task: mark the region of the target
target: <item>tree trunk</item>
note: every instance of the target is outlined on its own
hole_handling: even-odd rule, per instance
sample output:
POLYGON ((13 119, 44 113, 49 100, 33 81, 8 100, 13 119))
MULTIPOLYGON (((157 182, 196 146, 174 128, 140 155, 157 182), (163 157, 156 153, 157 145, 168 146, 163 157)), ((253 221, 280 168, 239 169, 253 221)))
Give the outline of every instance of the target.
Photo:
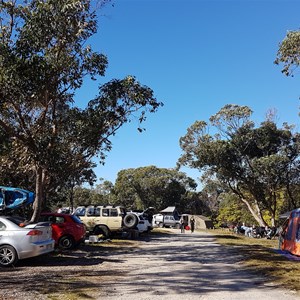
POLYGON ((37 166, 35 171, 36 175, 35 192, 35 200, 33 206, 33 214, 30 221, 31 223, 35 223, 38 222, 39 217, 42 210, 43 205, 43 201, 44 177, 44 172, 42 168, 43 167, 37 166))
POLYGON ((256 208, 258 212, 258 213, 255 211, 247 200, 243 198, 240 198, 242 202, 246 205, 248 209, 256 221, 258 222, 259 226, 261 226, 265 227, 266 225, 265 221, 264 221, 260 212, 260 210, 258 206, 256 204, 256 208))
POLYGON ((70 188, 70 212, 73 213, 74 207, 74 185, 72 184, 70 188))

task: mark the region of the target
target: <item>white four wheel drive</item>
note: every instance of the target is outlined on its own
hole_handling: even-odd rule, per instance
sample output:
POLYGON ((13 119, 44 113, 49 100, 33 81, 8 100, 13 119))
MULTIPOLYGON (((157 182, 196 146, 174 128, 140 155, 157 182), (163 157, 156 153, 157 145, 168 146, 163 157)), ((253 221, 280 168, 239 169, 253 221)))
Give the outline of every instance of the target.
POLYGON ((126 213, 125 207, 117 206, 92 206, 81 206, 76 208, 74 215, 78 216, 86 226, 89 233, 93 235, 98 235, 102 234, 105 238, 109 238, 113 232, 119 232, 130 229, 134 229, 138 226, 139 219, 137 215, 132 213, 126 213))
POLYGON ((129 215, 133 214, 137 215, 138 219, 138 223, 136 227, 139 232, 140 233, 152 231, 153 227, 151 223, 148 218, 148 216, 143 213, 132 211, 128 212, 129 215))

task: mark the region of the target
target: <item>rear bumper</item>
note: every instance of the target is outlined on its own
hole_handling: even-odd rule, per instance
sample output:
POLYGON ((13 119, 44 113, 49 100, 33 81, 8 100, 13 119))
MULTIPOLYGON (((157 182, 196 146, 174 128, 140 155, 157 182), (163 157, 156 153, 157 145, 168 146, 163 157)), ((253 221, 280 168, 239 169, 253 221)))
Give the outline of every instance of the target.
POLYGON ((19 259, 23 259, 37 256, 52 252, 53 250, 54 252, 54 246, 55 242, 54 240, 50 240, 42 243, 32 243, 30 248, 24 249, 18 252, 19 259))

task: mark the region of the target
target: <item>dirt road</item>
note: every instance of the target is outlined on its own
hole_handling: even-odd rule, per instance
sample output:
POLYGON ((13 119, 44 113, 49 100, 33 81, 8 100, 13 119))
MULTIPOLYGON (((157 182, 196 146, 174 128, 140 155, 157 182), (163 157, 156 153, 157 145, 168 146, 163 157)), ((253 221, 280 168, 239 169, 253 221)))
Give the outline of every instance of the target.
POLYGON ((278 288, 271 282, 267 282, 253 274, 239 263, 240 258, 216 243, 213 237, 205 233, 190 233, 180 234, 178 230, 173 230, 171 234, 159 235, 151 234, 129 246, 127 240, 120 246, 116 247, 111 243, 107 243, 102 247, 87 245, 77 250, 64 253, 57 253, 48 257, 39 257, 21 262, 14 268, 0 269, 0 300, 42 300, 49 299, 72 300, 76 299, 127 300, 131 299, 146 300, 197 300, 272 300, 276 299, 289 300, 296 300, 300 299, 295 293, 278 288))
POLYGON ((144 243, 142 247, 125 256, 114 258, 121 260, 114 263, 109 268, 119 268, 125 265, 128 272, 127 276, 123 276, 114 281, 105 284, 105 289, 98 299, 133 299, 154 300, 158 299, 187 300, 191 299, 212 300, 242 300, 270 300, 278 299, 291 300, 300 299, 295 293, 276 288, 271 282, 265 282, 245 269, 238 263, 239 257, 233 256, 221 246, 215 243, 213 237, 203 233, 181 234, 175 229, 174 234, 167 236, 154 238, 144 243))

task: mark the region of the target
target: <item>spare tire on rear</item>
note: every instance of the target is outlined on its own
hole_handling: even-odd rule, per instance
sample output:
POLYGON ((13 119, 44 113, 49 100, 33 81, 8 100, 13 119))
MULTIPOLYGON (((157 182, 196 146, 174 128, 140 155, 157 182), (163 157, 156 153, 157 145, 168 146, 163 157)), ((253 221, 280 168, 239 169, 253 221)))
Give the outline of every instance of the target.
POLYGON ((133 214, 127 214, 124 218, 123 222, 125 227, 129 229, 132 229, 136 227, 138 223, 138 219, 137 215, 133 214))
POLYGON ((96 235, 100 235, 102 234, 104 238, 105 239, 109 239, 111 235, 111 234, 108 228, 104 225, 100 225, 96 227, 95 227, 93 231, 93 234, 96 235))

